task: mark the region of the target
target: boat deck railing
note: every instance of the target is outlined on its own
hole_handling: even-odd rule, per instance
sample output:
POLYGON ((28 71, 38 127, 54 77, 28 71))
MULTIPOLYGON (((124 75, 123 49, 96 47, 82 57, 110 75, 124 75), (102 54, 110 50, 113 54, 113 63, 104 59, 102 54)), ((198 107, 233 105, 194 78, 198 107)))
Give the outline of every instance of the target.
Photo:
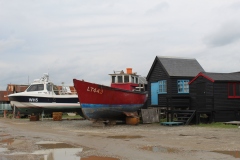
POLYGON ((56 95, 76 95, 77 94, 76 90, 72 91, 60 90, 53 90, 56 95))

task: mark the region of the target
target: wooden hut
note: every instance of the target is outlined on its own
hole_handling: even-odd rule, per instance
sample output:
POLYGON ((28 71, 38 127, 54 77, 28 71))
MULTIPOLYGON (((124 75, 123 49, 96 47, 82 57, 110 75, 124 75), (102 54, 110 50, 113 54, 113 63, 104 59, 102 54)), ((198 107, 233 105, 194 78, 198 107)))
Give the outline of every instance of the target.
POLYGON ((201 66, 196 59, 182 58, 166 57, 156 56, 156 57, 153 63, 147 76, 149 96, 148 97, 148 106, 150 107, 167 108, 168 110, 183 109, 189 109, 190 105, 189 85, 188 84, 199 72, 203 72, 205 70, 201 66))
POLYGON ((205 117, 210 123, 211 121, 220 122, 233 121, 240 120, 240 73, 218 73, 200 72, 194 79, 189 82, 191 99, 191 109, 196 110, 196 117, 197 123, 201 122, 205 117))

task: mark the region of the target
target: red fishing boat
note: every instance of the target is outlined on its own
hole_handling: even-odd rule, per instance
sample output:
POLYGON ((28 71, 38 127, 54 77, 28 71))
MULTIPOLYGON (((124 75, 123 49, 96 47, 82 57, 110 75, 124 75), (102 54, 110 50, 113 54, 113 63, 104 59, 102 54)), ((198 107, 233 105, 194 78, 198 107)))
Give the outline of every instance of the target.
POLYGON ((126 74, 123 71, 116 73, 110 75, 112 79, 111 87, 92 83, 81 80, 73 79, 74 86, 77 92, 79 100, 81 104, 82 110, 86 118, 93 120, 123 120, 127 117, 123 112, 135 112, 139 110, 144 104, 147 98, 146 92, 140 92, 141 89, 144 88, 144 84, 139 82, 139 76, 135 73, 133 73, 128 70, 126 74))

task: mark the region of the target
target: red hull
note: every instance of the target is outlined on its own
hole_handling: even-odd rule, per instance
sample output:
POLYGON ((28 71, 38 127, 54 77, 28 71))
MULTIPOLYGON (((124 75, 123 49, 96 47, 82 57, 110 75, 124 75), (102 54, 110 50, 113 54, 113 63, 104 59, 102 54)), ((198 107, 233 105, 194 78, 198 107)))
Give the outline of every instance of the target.
POLYGON ((81 105, 82 103, 93 104, 139 104, 143 104, 146 100, 146 94, 144 93, 133 92, 131 91, 114 88, 97 84, 87 82, 74 79, 73 81, 75 89, 76 89, 81 105))
POLYGON ((133 92, 131 91, 114 88, 97 84, 95 84, 78 80, 74 79, 73 80, 74 86, 78 94, 79 101, 81 105, 82 110, 85 116, 85 118, 87 118, 91 120, 124 120, 126 116, 122 113, 125 112, 135 112, 139 110, 144 104, 146 100, 146 94, 144 93, 133 92))

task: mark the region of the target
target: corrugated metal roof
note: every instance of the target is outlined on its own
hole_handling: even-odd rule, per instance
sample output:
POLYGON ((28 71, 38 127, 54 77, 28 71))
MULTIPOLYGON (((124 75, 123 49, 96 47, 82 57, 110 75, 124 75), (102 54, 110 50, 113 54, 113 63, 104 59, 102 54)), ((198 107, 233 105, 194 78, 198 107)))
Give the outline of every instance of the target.
POLYGON ((169 57, 165 57, 157 56, 159 60, 162 64, 163 66, 166 70, 170 77, 171 76, 177 76, 190 77, 194 77, 200 72, 204 72, 204 70, 201 66, 196 59, 183 58, 169 57))

